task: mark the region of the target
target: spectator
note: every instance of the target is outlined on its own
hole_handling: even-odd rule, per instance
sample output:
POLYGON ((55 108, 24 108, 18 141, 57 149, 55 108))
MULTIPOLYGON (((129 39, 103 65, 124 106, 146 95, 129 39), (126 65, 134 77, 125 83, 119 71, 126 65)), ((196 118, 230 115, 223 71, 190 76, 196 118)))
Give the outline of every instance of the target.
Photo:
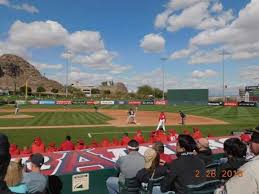
POLYGON ((22 182, 22 178, 23 174, 22 173, 23 169, 21 163, 21 159, 20 159, 16 161, 11 161, 9 164, 6 176, 5 175, 5 180, 7 185, 12 192, 21 193, 25 193, 27 192, 27 188, 26 185, 21 183, 22 182))
POLYGON ((9 152, 10 145, 8 139, 4 134, 0 133, 0 193, 3 194, 14 194, 16 193, 11 192, 6 184, 6 182, 4 180, 5 176, 7 172, 8 167, 11 157, 10 153, 9 152))
POLYGON ((178 158, 171 163, 170 166, 170 171, 161 184, 161 191, 163 192, 170 191, 174 191, 177 193, 181 194, 185 193, 185 186, 190 184, 192 185, 199 184, 205 181, 206 181, 205 172, 205 164, 193 154, 193 152, 196 146, 196 143, 193 138, 189 135, 179 135, 178 140, 176 147, 176 150, 178 158))
POLYGON ((32 153, 41 153, 45 152, 45 146, 40 137, 36 137, 34 140, 34 141, 31 147, 32 151, 32 153))
POLYGON ((11 144, 10 147, 9 151, 11 155, 12 156, 16 156, 20 154, 20 150, 18 148, 16 144, 11 144))
POLYGON ((144 136, 143 138, 142 131, 141 130, 137 130, 136 135, 132 138, 135 139, 137 141, 138 141, 139 144, 141 144, 145 143, 144 136))
POLYGON ((75 150, 82 150, 87 148, 87 146, 86 146, 84 141, 82 139, 78 139, 80 140, 77 140, 77 144, 75 146, 75 150))
POLYGON ((127 147, 128 155, 120 157, 117 161, 116 163, 116 167, 120 172, 119 177, 109 177, 106 182, 107 188, 110 194, 118 194, 119 192, 119 186, 118 182, 124 183, 125 182, 125 178, 131 178, 135 177, 137 173, 140 169, 144 168, 144 157, 138 152, 139 148, 139 143, 135 140, 130 140, 127 147))
POLYGON ((152 147, 159 155, 160 161, 160 165, 163 166, 166 164, 167 164, 171 163, 172 159, 170 155, 164 153, 164 146, 162 142, 155 142, 152 146, 152 147))
POLYGON ((74 145, 71 140, 71 136, 66 136, 66 140, 61 144, 61 151, 67 151, 74 150, 74 145))
POLYGON ((250 131, 254 133, 252 133, 250 145, 251 151, 254 153, 255 157, 238 169, 239 175, 232 177, 226 184, 226 189, 228 194, 249 193, 259 193, 259 189, 258 185, 259 179, 259 170, 258 172, 259 166, 259 126, 254 129, 250 131))
POLYGON ((167 168, 159 165, 159 155, 153 148, 149 148, 145 151, 144 155, 145 165, 144 163, 144 168, 139 171, 138 172, 136 176, 137 180, 140 184, 143 183, 148 183, 149 179, 155 179, 166 175, 167 171, 167 168))
POLYGON ((104 147, 109 147, 110 145, 109 139, 106 137, 105 136, 101 143, 101 146, 104 147))
POLYGON ((150 134, 148 141, 148 143, 154 144, 152 143, 156 142, 156 136, 155 138, 156 131, 151 131, 150 134))
POLYGON ((94 148, 99 147, 99 146, 96 140, 94 139, 93 139, 90 145, 91 148, 94 148))
POLYGON ((193 132, 192 136, 194 139, 198 139, 202 138, 202 134, 199 128, 193 128, 193 132))
POLYGON ((160 141, 164 143, 167 143, 167 136, 164 132, 162 128, 157 131, 156 132, 156 141, 160 141))
POLYGON ((128 142, 132 139, 129 138, 128 133, 124 133, 122 137, 121 144, 122 145, 128 145, 128 142))
POLYGON ((112 141, 112 146, 120 146, 121 145, 119 140, 115 137, 114 137, 112 141))
POLYGON ((20 151, 21 156, 22 155, 25 155, 32 154, 32 153, 31 149, 27 146, 25 146, 24 145, 23 150, 20 151))
POLYGON ((168 133, 167 140, 170 141, 176 141, 178 137, 178 135, 174 129, 170 130, 168 130, 169 134, 168 133))
POLYGON ((212 152, 210 148, 209 147, 209 141, 205 138, 200 138, 196 140, 197 145, 196 149, 197 155, 198 158, 202 160, 205 164, 206 165, 211 164, 213 161, 212 152))
POLYGON ((236 138, 229 138, 231 139, 227 139, 224 143, 224 152, 225 152, 227 156, 227 160, 226 163, 221 163, 217 169, 217 174, 218 178, 227 180, 228 179, 235 175, 235 173, 234 172, 240 167, 247 162, 246 157, 245 159, 247 149, 246 146, 240 139, 236 138), (230 173, 228 174, 227 174, 229 172, 231 172, 231 176, 230 177, 230 173))
POLYGON ((47 182, 47 178, 43 175, 41 173, 41 167, 44 163, 44 157, 40 153, 36 153, 31 155, 29 160, 31 169, 31 172, 24 172, 23 175, 23 179, 22 183, 25 183, 28 189, 28 191, 29 193, 44 192, 46 188, 47 182))
POLYGON ((249 143, 251 140, 251 136, 248 134, 241 134, 240 138, 243 143, 246 144, 247 148, 246 159, 248 160, 254 157, 254 155, 251 151, 249 144, 249 143))
POLYGON ((184 135, 191 135, 191 133, 186 129, 184 129, 183 132, 184 135))
POLYGON ((55 143, 53 142, 51 143, 49 143, 48 148, 46 150, 47 153, 57 152, 58 150, 58 148, 57 148, 55 143))

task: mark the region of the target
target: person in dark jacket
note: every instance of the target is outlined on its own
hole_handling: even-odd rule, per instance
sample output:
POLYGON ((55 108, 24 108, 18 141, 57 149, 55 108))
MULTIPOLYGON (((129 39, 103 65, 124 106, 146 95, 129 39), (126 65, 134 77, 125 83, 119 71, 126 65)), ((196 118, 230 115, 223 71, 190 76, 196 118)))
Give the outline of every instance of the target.
POLYGON ((9 149, 10 145, 7 136, 4 136, 6 135, 0 133, 0 193, 3 194, 14 194, 14 193, 10 191, 5 181, 4 180, 10 161, 11 157, 9 153, 9 149))
POLYGON ((144 156, 145 163, 143 169, 139 170, 136 176, 137 179, 139 183, 148 183, 148 182, 150 178, 155 179, 166 175, 167 171, 167 168, 159 165, 160 158, 158 153, 152 148, 149 148, 145 151, 144 156))
POLYGON ((196 143, 194 139, 189 135, 185 135, 181 134, 180 136, 179 134, 178 141, 176 147, 177 157, 179 157, 175 160, 170 164, 169 163, 170 170, 166 177, 164 179, 161 183, 161 191, 164 192, 170 191, 174 191, 178 194, 184 194, 186 185, 194 185, 202 183, 206 181, 205 172, 205 164, 198 157, 193 154, 194 150, 196 147, 196 143))
POLYGON ((227 180, 232 177, 238 173, 237 169, 238 169, 247 162, 246 158, 246 154, 247 148, 246 146, 240 139, 236 138, 229 138, 231 139, 227 139, 224 143, 224 151, 227 156, 227 161, 224 163, 220 164, 218 168, 217 169, 217 174, 218 178, 222 179, 227 180))
POLYGON ((205 138, 200 138, 196 140, 197 145, 196 149, 197 155, 198 158, 202 160, 205 164, 207 167, 207 165, 212 163, 213 161, 211 148, 210 150, 209 145, 209 141, 205 138))

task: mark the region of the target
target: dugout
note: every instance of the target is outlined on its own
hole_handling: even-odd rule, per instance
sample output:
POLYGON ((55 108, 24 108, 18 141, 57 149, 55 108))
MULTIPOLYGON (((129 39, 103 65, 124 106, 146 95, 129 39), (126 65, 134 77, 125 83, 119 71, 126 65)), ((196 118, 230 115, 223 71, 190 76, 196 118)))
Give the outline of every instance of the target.
POLYGON ((203 105, 207 105, 208 103, 208 97, 209 93, 208 89, 169 89, 167 95, 167 97, 168 103, 172 105, 177 104, 188 104, 203 105))

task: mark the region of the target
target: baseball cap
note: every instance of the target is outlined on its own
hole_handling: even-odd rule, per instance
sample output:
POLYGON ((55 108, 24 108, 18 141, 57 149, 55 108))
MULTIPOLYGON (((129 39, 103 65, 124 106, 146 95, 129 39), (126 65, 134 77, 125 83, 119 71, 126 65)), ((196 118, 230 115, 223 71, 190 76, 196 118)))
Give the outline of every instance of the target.
POLYGON ((145 163, 144 167, 147 169, 151 167, 153 161, 156 157, 157 156, 157 152, 153 149, 151 148, 149 148, 145 151, 144 156, 145 163))
POLYGON ((198 144, 200 144, 200 146, 205 148, 209 148, 209 141, 205 138, 199 138, 197 141, 198 144))
POLYGON ((241 134, 240 137, 241 141, 245 142, 247 142, 245 143, 250 142, 251 138, 252 137, 248 134, 241 134))
POLYGON ((29 161, 38 167, 41 167, 44 163, 44 159, 43 155, 39 153, 35 153, 34 155, 33 153, 30 157, 29 161))

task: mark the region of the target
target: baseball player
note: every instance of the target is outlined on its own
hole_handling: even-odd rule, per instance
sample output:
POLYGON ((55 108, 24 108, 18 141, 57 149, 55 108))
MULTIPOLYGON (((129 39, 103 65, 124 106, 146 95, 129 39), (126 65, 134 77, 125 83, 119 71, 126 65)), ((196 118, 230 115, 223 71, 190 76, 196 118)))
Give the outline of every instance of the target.
POLYGON ((135 113, 131 107, 128 112, 128 124, 134 123, 135 124, 136 124, 135 115, 135 113))
POLYGON ((180 117, 181 117, 181 121, 182 123, 180 124, 184 125, 185 123, 186 115, 181 111, 179 111, 180 117))
POLYGON ((161 112, 159 118, 159 122, 156 130, 160 130, 158 129, 163 128, 164 131, 166 131, 165 127, 166 117, 164 113, 165 112, 161 112))
POLYGON ((15 114, 16 116, 19 111, 19 104, 17 102, 15 105, 15 114))

